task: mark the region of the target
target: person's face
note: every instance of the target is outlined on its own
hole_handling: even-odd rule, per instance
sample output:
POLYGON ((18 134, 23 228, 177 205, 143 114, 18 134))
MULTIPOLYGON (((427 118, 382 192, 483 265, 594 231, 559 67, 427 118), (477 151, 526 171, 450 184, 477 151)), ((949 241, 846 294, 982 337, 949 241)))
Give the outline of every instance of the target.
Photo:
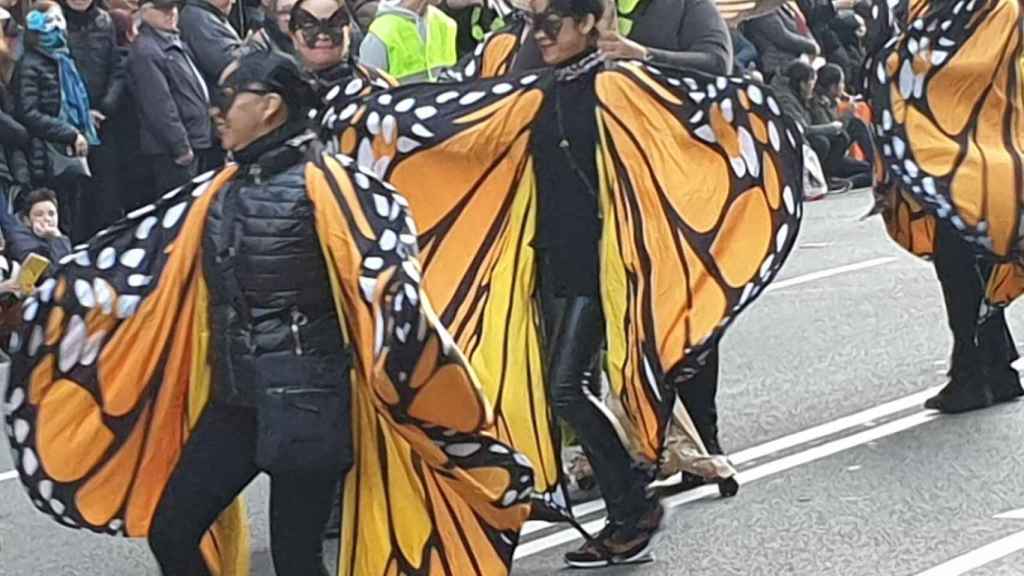
POLYGON ((530 13, 532 30, 545 63, 549 65, 557 65, 573 58, 585 51, 590 45, 590 34, 595 24, 594 17, 589 14, 583 22, 550 9, 550 0, 532 0, 530 13))
POLYGON ((65 17, 61 8, 54 6, 45 12, 46 19, 48 23, 52 24, 54 28, 66 31, 67 25, 65 17))
POLYGON ((262 136, 268 133, 282 123, 280 119, 284 106, 280 96, 257 86, 237 86, 231 81, 231 77, 237 69, 237 63, 232 63, 225 70, 221 77, 210 113, 225 150, 236 151, 242 150, 262 136))
POLYGON ((814 86, 816 82, 817 78, 816 74, 812 74, 808 80, 801 82, 800 87, 802 96, 804 100, 808 100, 813 97, 814 86))
POLYGON ((151 5, 146 5, 142 10, 142 20, 149 25, 157 29, 167 31, 176 31, 178 27, 178 8, 176 5, 168 7, 158 8, 151 5))
POLYGON ((293 42, 300 57, 307 69, 314 71, 324 70, 341 62, 346 58, 350 36, 350 23, 348 11, 334 0, 304 0, 290 20, 289 31, 293 42))
POLYGON ((291 10, 295 4, 297 0, 280 0, 277 4, 277 8, 273 16, 275 22, 279 31, 284 34, 289 34, 290 14, 291 10))
POLYGON ((93 2, 93 0, 66 0, 67 7, 76 12, 84 12, 89 9, 93 2))
POLYGON ((49 201, 44 201, 35 203, 31 208, 29 214, 29 220, 33 230, 38 235, 48 231, 55 231, 59 224, 57 208, 53 202, 49 201))
POLYGON ((841 76, 837 83, 830 88, 829 93, 830 98, 837 98, 845 93, 845 80, 841 76))

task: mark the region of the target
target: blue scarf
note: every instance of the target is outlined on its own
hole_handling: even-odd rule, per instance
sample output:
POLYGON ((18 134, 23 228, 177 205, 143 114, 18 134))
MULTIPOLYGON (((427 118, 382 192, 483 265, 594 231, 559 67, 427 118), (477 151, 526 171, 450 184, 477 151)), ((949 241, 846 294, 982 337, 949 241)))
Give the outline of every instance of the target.
POLYGON ((61 93, 61 102, 60 119, 72 125, 82 133, 90 145, 99 145, 100 141, 90 114, 91 104, 85 84, 68 48, 64 29, 56 25, 52 16, 38 11, 31 11, 26 19, 27 28, 37 34, 40 48, 46 53, 54 57, 58 61, 61 93))

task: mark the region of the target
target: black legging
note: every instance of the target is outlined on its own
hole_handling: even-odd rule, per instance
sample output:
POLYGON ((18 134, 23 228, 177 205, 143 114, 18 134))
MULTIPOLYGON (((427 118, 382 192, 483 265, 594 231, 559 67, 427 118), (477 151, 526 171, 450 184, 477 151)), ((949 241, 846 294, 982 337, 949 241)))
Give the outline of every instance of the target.
POLYGON ((592 467, 612 521, 627 523, 637 520, 647 509, 644 487, 646 480, 633 461, 605 411, 600 409, 590 392, 591 386, 601 375, 600 361, 605 329, 600 298, 587 296, 560 297, 542 294, 541 299, 545 331, 547 384, 554 414, 565 421, 573 428, 592 467))
MULTIPOLYGON (((151 525, 149 544, 165 576, 206 576, 210 573, 199 551, 201 538, 217 517, 254 478, 260 471, 253 462, 256 449, 257 423, 255 409, 215 404, 207 407, 191 436, 161 499, 151 525)), ((322 557, 322 536, 343 471, 340 465, 286 474, 276 473, 271 476, 270 518, 272 557, 278 574, 292 576, 328 576, 322 557)))
POLYGON ((987 281, 993 267, 991 262, 977 257, 972 249, 950 225, 940 222, 936 227, 936 243, 933 261, 943 292, 949 325, 954 341, 954 346, 950 372, 953 377, 968 377, 980 369, 1003 369, 1019 357, 1002 310, 997 311, 979 327, 978 323, 980 307, 985 294, 987 281))

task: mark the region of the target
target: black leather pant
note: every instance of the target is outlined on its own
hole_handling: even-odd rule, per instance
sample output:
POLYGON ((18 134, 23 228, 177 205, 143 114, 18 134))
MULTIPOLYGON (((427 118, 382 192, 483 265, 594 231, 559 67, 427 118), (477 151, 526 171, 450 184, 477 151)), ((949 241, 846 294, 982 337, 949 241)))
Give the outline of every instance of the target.
POLYGON ((977 257, 971 247, 960 237, 959 233, 947 224, 941 223, 936 227, 936 248, 933 263, 943 291, 948 321, 954 341, 951 369, 951 376, 968 376, 982 368, 1004 368, 1019 357, 1002 310, 997 311, 980 326, 978 324, 980 307, 985 294, 988 279, 993 267, 992 262, 977 257))
POLYGON ((589 459, 612 521, 630 523, 647 511, 645 492, 645 478, 634 463, 611 422, 608 413, 598 406, 600 402, 592 392, 601 375, 601 355, 604 341, 605 327, 600 298, 588 296, 561 297, 541 293, 541 302, 544 323, 547 381, 553 413, 568 423, 575 431, 586 455, 589 459))
MULTIPOLYGON (((164 576, 205 576, 210 574, 199 549, 201 539, 217 517, 260 471, 253 462, 256 449, 257 425, 255 409, 213 403, 207 407, 189 440, 156 510, 149 536, 149 543, 164 576)), ((270 512, 271 550, 276 572, 283 575, 306 576, 328 576, 322 557, 322 536, 343 470, 328 467, 321 470, 272 474, 271 479, 270 512)))

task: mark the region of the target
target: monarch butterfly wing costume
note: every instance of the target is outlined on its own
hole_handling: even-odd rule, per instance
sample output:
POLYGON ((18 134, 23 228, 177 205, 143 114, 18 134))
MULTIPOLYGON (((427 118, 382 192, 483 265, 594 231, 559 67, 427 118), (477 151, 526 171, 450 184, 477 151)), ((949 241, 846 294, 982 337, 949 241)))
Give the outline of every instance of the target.
MULTIPOLYGON (((695 370, 704 351, 744 307, 762 291, 784 261, 798 230, 802 192, 802 137, 793 123, 779 116, 778 105, 767 91, 743 82, 662 71, 629 63, 598 73, 596 83, 600 137, 597 160, 601 170, 601 201, 604 219, 602 276, 613 382, 645 437, 645 455, 656 461, 669 405, 661 386, 665 376, 695 370)), ((445 324, 466 353, 497 407, 500 437, 530 456, 537 471, 538 491, 557 494, 559 470, 543 380, 532 294, 535 276, 532 246, 536 194, 528 145, 534 119, 554 81, 551 71, 444 86, 404 87, 341 110, 338 127, 343 148, 407 191, 419 229, 427 289, 445 324)))
POLYGON ((512 66, 519 49, 526 36, 530 31, 522 12, 516 11, 509 17, 510 21, 507 25, 500 29, 487 34, 471 53, 466 55, 453 71, 454 75, 466 80, 481 78, 493 78, 509 74, 512 70, 512 66))
POLYGON ((351 78, 348 82, 338 83, 322 94, 321 108, 310 112, 312 124, 319 127, 322 140, 333 145, 331 135, 323 131, 336 119, 325 113, 333 108, 340 109, 345 103, 396 87, 399 82, 383 71, 357 63, 352 63, 353 73, 351 78))
MULTIPOLYGON (((929 242, 925 215, 945 221, 981 252, 1001 263, 989 282, 988 302, 1004 305, 1024 291, 1024 271, 1021 267, 1022 182, 1024 178, 1024 83, 1019 65, 1022 57, 1021 8, 1017 0, 984 0, 938 3, 923 1, 909 3, 905 26, 893 25, 893 40, 880 49, 869 62, 866 75, 890 205, 889 228, 897 231, 897 240, 911 239, 916 254, 929 242)), ((881 2, 880 11, 887 11, 887 3, 881 2)))
POLYGON ((353 431, 357 462, 346 480, 339 573, 344 576, 383 576, 395 574, 441 574, 449 576, 507 575, 520 529, 528 514, 533 482, 529 461, 483 431, 493 425, 493 412, 462 355, 436 317, 421 288, 415 231, 405 199, 367 171, 344 171, 352 160, 327 156, 319 166, 307 166, 308 191, 316 209, 315 222, 332 279, 335 300, 357 359, 353 431))
POLYGON ((504 81, 493 80, 471 85, 410 85, 326 112, 335 119, 341 150, 406 192, 417 225, 425 287, 440 319, 471 363, 495 409, 497 438, 509 443, 533 462, 536 493, 554 507, 569 512, 561 481, 560 452, 548 408, 533 301, 533 216, 534 194, 528 147, 531 124, 540 108, 549 78, 533 74, 504 81))
MULTIPOLYGON (((23 325, 10 337, 11 379, 6 399, 8 436, 20 477, 36 507, 65 526, 113 535, 145 536, 165 485, 211 390, 204 357, 208 342, 206 318, 199 314, 207 294, 202 277, 195 268, 205 213, 214 190, 233 176, 230 167, 214 178, 213 172, 133 213, 63 259, 50 278, 23 304, 23 325)), ((244 509, 236 503, 223 515, 203 542, 204 555, 216 574, 247 574, 249 559, 244 509)))
POLYGON ((778 104, 768 89, 737 79, 716 78, 693 72, 674 72, 632 62, 615 65, 596 76, 600 138, 598 163, 602 176, 603 245, 602 250, 602 296, 608 330, 608 367, 611 381, 643 442, 645 455, 654 461, 660 452, 667 414, 659 416, 657 409, 671 409, 672 389, 663 387, 665 381, 681 382, 701 369, 705 356, 738 314, 762 292, 784 263, 798 232, 802 209, 804 139, 794 122, 781 116, 778 104))
MULTIPOLYGON (((130 536, 144 536, 171 472, 209 395, 208 320, 200 247, 207 211, 213 197, 236 171, 229 166, 215 178, 209 175, 130 216, 72 255, 24 306, 25 324, 13 340, 12 382, 7 397, 9 435, 23 481, 36 505, 65 525, 130 536)), ((506 574, 533 483, 526 459, 479 432, 490 423, 491 411, 467 367, 434 317, 419 289, 415 242, 401 198, 391 189, 364 174, 349 175, 335 159, 307 166, 307 186, 338 309, 358 361, 353 377, 355 434, 358 460, 348 479, 342 574, 506 574), (399 506, 403 522, 392 521, 399 506), (457 411, 445 403, 458 401, 457 411)), ((244 511, 236 506, 223 515, 204 542, 204 553, 215 573, 242 576, 249 573, 244 511)))

